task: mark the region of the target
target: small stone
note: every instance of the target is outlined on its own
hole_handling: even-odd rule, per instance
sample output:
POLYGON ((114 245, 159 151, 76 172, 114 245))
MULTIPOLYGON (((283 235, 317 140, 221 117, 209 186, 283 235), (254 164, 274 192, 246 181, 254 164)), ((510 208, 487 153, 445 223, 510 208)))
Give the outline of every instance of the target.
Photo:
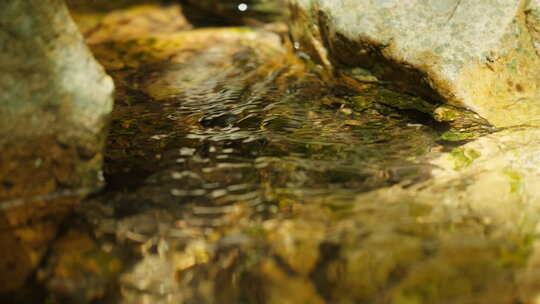
POLYGON ((353 126, 360 126, 362 125, 360 121, 356 120, 346 120, 345 123, 346 125, 353 126))

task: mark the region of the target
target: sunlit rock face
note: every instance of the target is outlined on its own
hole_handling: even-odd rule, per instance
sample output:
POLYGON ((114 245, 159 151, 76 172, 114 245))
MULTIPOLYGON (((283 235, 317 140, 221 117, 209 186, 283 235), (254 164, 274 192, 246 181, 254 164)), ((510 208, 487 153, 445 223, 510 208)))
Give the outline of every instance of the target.
POLYGON ((426 0, 345 0, 341 1, 323 0, 292 0, 293 9, 292 22, 292 33, 301 49, 314 59, 328 68, 359 67, 367 68, 380 78, 391 81, 400 88, 439 101, 443 101, 473 110, 496 126, 505 126, 540 123, 540 58, 534 44, 538 44, 538 25, 538 0, 533 2, 498 0, 494 1, 426 0))
POLYGON ((113 85, 111 80, 94 60, 61 0, 10 0, 0 2, 0 147, 0 224, 2 231, 1 247, 14 249, 0 261, 0 271, 3 275, 1 291, 15 286, 24 280, 26 273, 37 263, 44 249, 37 250, 46 239, 54 236, 54 226, 49 217, 45 223, 35 224, 37 219, 65 212, 69 204, 73 203, 81 195, 99 187, 102 151, 108 114, 111 110, 113 85), (26 227, 12 232, 6 232, 7 227, 26 227), (30 220, 34 221, 33 228, 25 226, 30 220), (9 261, 10 254, 14 254, 15 261, 9 261), (34 228, 43 233, 34 233, 34 228), (23 263, 20 258, 28 260, 23 263))

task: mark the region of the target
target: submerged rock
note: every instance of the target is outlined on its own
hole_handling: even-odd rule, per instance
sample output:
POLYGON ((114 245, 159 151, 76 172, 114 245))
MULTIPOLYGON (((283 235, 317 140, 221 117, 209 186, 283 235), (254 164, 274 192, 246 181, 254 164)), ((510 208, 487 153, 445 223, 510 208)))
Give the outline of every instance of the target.
MULTIPOLYGON (((0 290, 10 289, 23 282, 26 276, 37 263, 44 250, 42 244, 55 234, 55 220, 47 219, 44 224, 35 224, 38 218, 61 214, 82 195, 96 189, 101 183, 100 169, 107 117, 112 107, 112 81, 95 61, 83 41, 62 0, 43 1, 1 1, 0 6, 0 105, 0 186, 0 211, 2 219, 1 229, 7 239, 13 238, 17 246, 10 245, 9 253, 19 257, 28 256, 28 263, 11 264, 8 257, 0 263, 1 276, 9 277, 8 284, 2 284, 0 290), (46 229, 43 233, 35 233, 34 229, 46 229), (25 226, 29 220, 34 221, 31 227, 25 226), (26 267, 24 271, 12 269, 19 267, 26 267), (14 232, 9 227, 18 227, 14 232)), ((1 247, 9 246, 2 242, 1 247)))
POLYGON ((124 266, 123 256, 107 246, 98 244, 87 235, 79 231, 71 230, 55 241, 51 247, 48 262, 37 274, 38 280, 46 282, 46 288, 53 291, 63 303, 84 303, 101 298, 106 292, 114 287, 114 281, 124 266))
POLYGON ((379 78, 392 81, 397 87, 435 101, 444 101, 456 106, 473 110, 492 124, 499 127, 523 124, 538 124, 540 113, 540 58, 535 48, 538 44, 538 1, 532 1, 527 8, 521 1, 462 1, 458 0, 436 1, 397 1, 346 0, 342 1, 316 0, 293 0, 292 33, 299 47, 314 60, 330 69, 357 67, 367 68, 379 78))

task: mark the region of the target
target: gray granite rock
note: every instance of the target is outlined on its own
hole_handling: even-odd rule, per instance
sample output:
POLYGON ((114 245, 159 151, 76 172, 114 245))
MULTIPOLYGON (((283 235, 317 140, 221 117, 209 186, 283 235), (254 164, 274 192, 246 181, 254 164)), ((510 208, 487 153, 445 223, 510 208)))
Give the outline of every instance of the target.
POLYGON ((53 193, 66 193, 72 190, 85 192, 96 186, 99 180, 103 146, 108 115, 112 109, 113 83, 93 57, 69 14, 63 0, 8 0, 0 2, 0 117, 0 147, 2 151, 0 158, 0 202, 29 197, 45 197, 53 193))
POLYGON ((292 0, 292 34, 296 41, 296 45, 314 60, 331 70, 354 67, 367 68, 381 79, 390 80, 399 88, 416 93, 436 101, 443 101, 472 110, 498 127, 525 124, 540 124, 540 58, 534 45, 538 43, 538 13, 539 1, 480 0, 476 1, 452 0, 292 0))

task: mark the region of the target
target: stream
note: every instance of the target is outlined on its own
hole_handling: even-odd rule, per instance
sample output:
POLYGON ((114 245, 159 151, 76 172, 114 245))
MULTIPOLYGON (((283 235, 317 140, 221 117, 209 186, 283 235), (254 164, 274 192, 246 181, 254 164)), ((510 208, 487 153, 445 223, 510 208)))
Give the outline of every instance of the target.
POLYGON ((475 217, 461 216, 457 224, 452 219, 423 220, 435 210, 431 205, 415 202, 414 197, 397 202, 369 196, 380 189, 411 188, 431 178, 432 160, 464 143, 440 138, 450 127, 415 109, 395 105, 416 98, 393 90, 381 81, 355 82, 343 75, 329 81, 329 75, 297 54, 283 23, 273 23, 250 27, 194 27, 180 15, 178 7, 149 5, 102 14, 98 18, 85 12, 74 14, 94 54, 114 80, 117 88, 105 162, 106 189, 85 200, 66 223, 36 277, 47 288, 47 303, 245 303, 390 303, 394 304, 447 303, 517 303, 513 271, 523 265, 528 251, 518 249, 526 241, 520 236, 491 236, 490 228, 475 217))

